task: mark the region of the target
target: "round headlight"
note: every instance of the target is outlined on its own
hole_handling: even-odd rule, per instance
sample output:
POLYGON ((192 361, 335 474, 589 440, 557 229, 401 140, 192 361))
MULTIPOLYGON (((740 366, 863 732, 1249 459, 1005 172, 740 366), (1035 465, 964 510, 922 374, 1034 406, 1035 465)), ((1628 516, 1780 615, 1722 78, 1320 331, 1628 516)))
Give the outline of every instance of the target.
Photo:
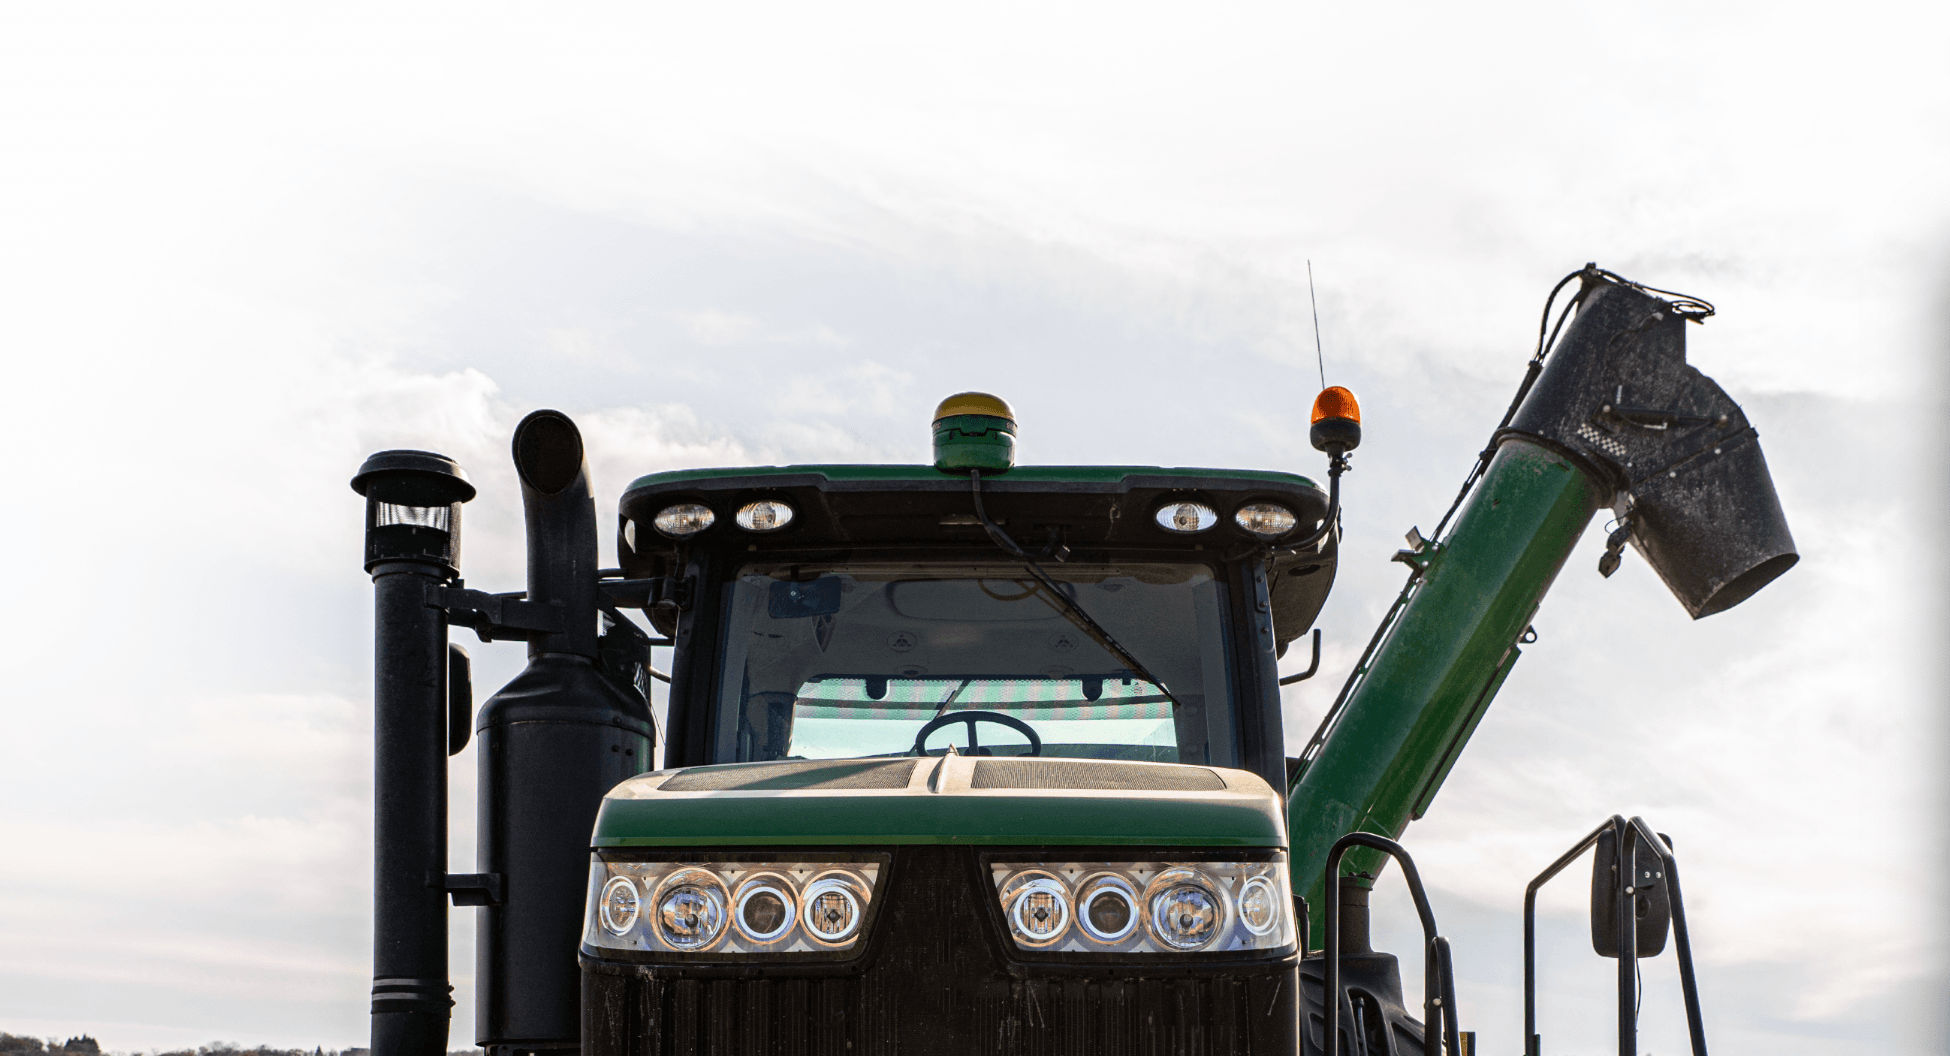
POLYGON ((861 893, 867 887, 858 877, 846 872, 835 871, 820 875, 809 883, 804 890, 802 919, 808 933, 818 942, 829 945, 839 945, 852 941, 864 920, 864 905, 861 893))
POLYGON ((662 939, 674 949, 692 951, 705 949, 717 941, 727 930, 727 898, 723 883, 713 872, 698 868, 685 868, 672 873, 659 888, 655 901, 656 920, 662 939))
POLYGON ((1072 914, 1069 893, 1062 881, 1052 874, 1038 870, 1020 872, 1010 878, 1003 895, 1006 912, 1019 941, 1026 946, 1038 947, 1048 945, 1058 940, 1068 928, 1072 914))
POLYGON ((1193 950, 1208 944, 1220 933, 1225 915, 1224 901, 1216 886, 1203 874, 1191 868, 1179 867, 1162 871, 1146 891, 1151 930, 1159 940, 1174 949, 1193 950))
POLYGON ((610 878, 601 892, 598 911, 600 921, 605 930, 619 936, 628 933, 638 920, 640 909, 640 901, 634 880, 624 875, 610 878))
POLYGON ((755 532, 771 532, 786 527, 794 518, 794 511, 788 504, 774 500, 759 500, 744 505, 736 512, 735 521, 743 529, 755 532))
POLYGON ((1137 928, 1141 918, 1135 889, 1129 880, 1117 874, 1105 873, 1090 877, 1080 887, 1077 901, 1079 924, 1086 937, 1101 943, 1115 943, 1128 938, 1137 928))
POLYGON ((1262 502, 1248 504, 1239 508, 1234 515, 1235 522, 1242 528, 1255 535, 1265 538, 1273 538, 1290 532, 1297 525, 1297 519, 1291 511, 1280 505, 1262 502))
POLYGON ((796 903, 791 884, 776 873, 761 873, 746 879, 738 888, 733 900, 733 921, 738 930, 749 939, 762 943, 774 942, 791 930, 796 918, 796 903))
POLYGON ((1272 933, 1279 925, 1281 918, 1281 899, 1276 885, 1266 876, 1255 876, 1247 879, 1241 887, 1237 903, 1240 920, 1251 933, 1262 936, 1272 933))
POLYGON ((665 508, 656 515, 653 522, 657 530, 665 535, 677 538, 688 537, 711 527, 715 520, 715 515, 709 507, 699 503, 682 503, 665 508))
POLYGON ((1156 511, 1155 518, 1158 524, 1168 530, 1181 533, 1193 533, 1203 531, 1213 526, 1217 520, 1217 513, 1210 507, 1197 502, 1182 501, 1164 505, 1156 511))

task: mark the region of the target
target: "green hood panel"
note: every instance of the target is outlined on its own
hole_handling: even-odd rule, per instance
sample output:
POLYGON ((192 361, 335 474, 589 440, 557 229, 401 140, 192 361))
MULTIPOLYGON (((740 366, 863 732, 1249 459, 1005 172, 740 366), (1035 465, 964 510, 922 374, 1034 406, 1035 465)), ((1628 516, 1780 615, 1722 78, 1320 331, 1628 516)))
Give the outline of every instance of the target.
POLYGON ((914 760, 852 760, 743 764, 658 772, 631 779, 611 790, 600 809, 593 840, 596 847, 911 844, 1059 845, 1150 845, 1212 847, 1285 847, 1286 835, 1280 800, 1262 779, 1246 771, 1165 764, 1063 759, 1014 759, 949 756, 914 760))

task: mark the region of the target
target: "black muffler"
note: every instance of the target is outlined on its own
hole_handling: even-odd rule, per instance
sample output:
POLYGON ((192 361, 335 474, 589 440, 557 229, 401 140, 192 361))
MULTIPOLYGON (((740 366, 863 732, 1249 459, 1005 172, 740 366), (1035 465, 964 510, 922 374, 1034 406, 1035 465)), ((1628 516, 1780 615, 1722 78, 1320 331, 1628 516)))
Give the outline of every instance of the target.
POLYGON ((578 947, 589 870, 591 833, 602 796, 614 785, 649 768, 654 729, 646 699, 632 686, 606 675, 599 665, 599 583, 596 516, 580 432, 565 415, 547 410, 530 413, 518 426, 512 443, 527 525, 528 599, 561 613, 560 631, 531 634, 527 668, 483 705, 476 726, 479 742, 478 852, 482 871, 499 879, 503 902, 481 907, 477 940, 477 1043, 501 1055, 577 1048, 580 1028, 578 947))
POLYGON ((1695 619, 1736 606, 1799 561, 1756 431, 1739 407, 1713 380, 1686 364, 1685 325, 1711 311, 1690 300, 1671 301, 1591 267, 1586 270, 1577 314, 1504 433, 1538 438, 1586 464, 1595 479, 1612 483, 1616 526, 1599 569, 1608 576, 1628 540, 1695 619))

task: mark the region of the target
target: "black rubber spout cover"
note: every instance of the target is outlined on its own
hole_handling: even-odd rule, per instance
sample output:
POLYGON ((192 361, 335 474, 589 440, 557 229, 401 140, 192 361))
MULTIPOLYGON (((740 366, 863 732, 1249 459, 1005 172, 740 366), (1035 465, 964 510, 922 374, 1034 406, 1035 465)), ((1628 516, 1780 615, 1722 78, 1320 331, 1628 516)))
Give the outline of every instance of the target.
POLYGON ((1588 277, 1579 312, 1504 434, 1534 437, 1572 455, 1613 492, 1613 513, 1630 526, 1632 543, 1694 619, 1729 609, 1755 593, 1799 561, 1758 437, 1741 409, 1718 384, 1686 363, 1685 317, 1663 298, 1595 276, 1588 277))
POLYGON ((651 715, 642 697, 625 691, 601 672, 597 659, 598 577, 596 521, 581 435, 566 415, 545 409, 527 416, 516 429, 513 446, 527 524, 528 598, 563 609, 565 631, 532 638, 526 670, 484 703, 477 718, 479 872, 502 876, 506 902, 477 909, 476 1043, 534 1052, 576 1049, 580 1041, 578 938, 582 930, 593 824, 604 793, 621 781, 649 769, 653 732, 651 715))

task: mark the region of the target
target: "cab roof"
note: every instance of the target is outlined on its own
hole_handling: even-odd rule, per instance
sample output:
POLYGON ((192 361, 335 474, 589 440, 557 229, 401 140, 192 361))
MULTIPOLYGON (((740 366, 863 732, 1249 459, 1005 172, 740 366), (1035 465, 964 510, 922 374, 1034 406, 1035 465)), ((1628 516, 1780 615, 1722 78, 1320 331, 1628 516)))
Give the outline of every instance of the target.
MULTIPOLYGON (((839 546, 982 542, 987 538, 976 516, 970 476, 923 465, 805 465, 670 471, 637 478, 621 497, 619 528, 639 551, 674 549, 678 541, 660 537, 652 527, 656 513, 674 504, 696 501, 712 509, 715 523, 689 540, 699 546, 734 545, 747 551, 839 546), (744 504, 762 499, 784 501, 793 508, 791 522, 780 531, 761 533, 742 531, 733 525, 735 512, 744 504)), ((1298 522, 1293 537, 1309 535, 1327 509, 1327 494, 1309 478, 1279 471, 1130 466, 1024 466, 982 477, 982 495, 987 512, 1024 546, 1042 546, 1053 532, 1067 545, 1194 550, 1263 544, 1233 522, 1235 510, 1251 502, 1273 502, 1292 510, 1298 522), (1154 520, 1159 507, 1186 501, 1204 503, 1218 515, 1212 527, 1195 533, 1171 532, 1154 520)))
MULTIPOLYGON (((799 465, 667 471, 640 477, 626 490, 620 501, 617 550, 623 569, 631 577, 667 576, 681 566, 680 551, 756 556, 884 549, 993 549, 976 514, 970 476, 925 465, 799 465), (712 526, 682 541, 661 535, 652 525, 659 510, 694 501, 713 511, 712 526), (735 515, 743 505, 763 499, 783 501, 794 511, 786 527, 759 533, 738 528, 735 515)), ((985 511, 1023 547, 1052 554, 1060 543, 1079 561, 1110 560, 1119 554, 1207 551, 1208 557, 1228 560, 1313 534, 1328 510, 1328 494, 1308 477, 1280 471, 1138 466, 1018 466, 980 479, 985 511), (1233 520, 1238 508, 1256 502, 1274 502, 1294 512, 1298 524, 1285 537, 1268 540, 1253 536, 1233 520), (1211 527, 1194 533, 1171 532, 1155 518, 1162 507, 1187 501, 1205 504, 1217 514, 1211 527)), ((1339 533, 1331 532, 1305 551, 1275 549, 1268 577, 1280 646, 1309 627, 1332 585, 1339 533)))
MULTIPOLYGON (((679 484, 694 483, 705 486, 772 476, 817 477, 834 484, 861 482, 894 483, 903 482, 930 483, 968 489, 967 475, 944 472, 930 465, 888 464, 811 464, 787 466, 761 466, 675 470, 645 475, 634 480, 625 491, 624 501, 640 490, 662 491, 679 484)), ((1141 466, 1048 466, 1022 465, 984 477, 985 486, 1021 482, 1090 486, 1121 483, 1132 477, 1162 477, 1299 486, 1319 491, 1319 485, 1308 477, 1283 471, 1141 466)))

